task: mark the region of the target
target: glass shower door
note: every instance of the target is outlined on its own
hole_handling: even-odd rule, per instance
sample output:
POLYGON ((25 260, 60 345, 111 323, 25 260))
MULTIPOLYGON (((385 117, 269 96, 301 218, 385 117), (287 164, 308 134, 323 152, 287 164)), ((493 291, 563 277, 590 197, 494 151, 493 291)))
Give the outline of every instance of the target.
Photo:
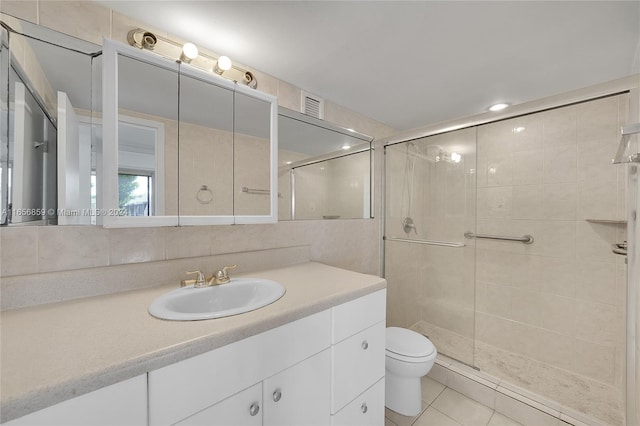
POLYGON ((476 180, 475 176, 476 158, 475 150, 476 130, 472 128, 386 146, 385 276, 388 282, 388 325, 410 328, 429 337, 440 353, 472 365, 474 348, 475 260, 474 240, 464 239, 465 231, 475 232, 476 180))

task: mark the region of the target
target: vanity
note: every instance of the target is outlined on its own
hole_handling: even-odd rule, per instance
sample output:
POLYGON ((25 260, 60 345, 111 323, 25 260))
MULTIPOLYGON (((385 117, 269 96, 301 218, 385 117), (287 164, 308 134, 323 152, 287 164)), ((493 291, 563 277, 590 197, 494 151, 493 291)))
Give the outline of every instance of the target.
POLYGON ((46 424, 100 424, 259 425, 310 424, 325 425, 382 424, 384 420, 384 387, 386 284, 384 279, 311 262, 249 275, 282 283, 286 290, 285 296, 270 305, 244 314, 204 321, 164 321, 148 315, 147 308, 154 299, 173 288, 166 286, 38 306, 2 313, 2 422, 7 425, 46 424))

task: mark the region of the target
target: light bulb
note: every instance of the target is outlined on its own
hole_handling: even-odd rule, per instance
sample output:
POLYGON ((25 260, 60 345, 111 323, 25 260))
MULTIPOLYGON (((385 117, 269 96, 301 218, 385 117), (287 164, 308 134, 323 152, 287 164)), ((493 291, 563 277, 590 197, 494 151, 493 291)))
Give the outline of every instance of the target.
POLYGON ((225 56, 220 56, 217 61, 214 70, 216 73, 221 74, 225 71, 229 70, 232 66, 232 63, 229 57, 225 56))
POLYGON ((451 161, 456 162, 454 163, 458 163, 460 162, 462 157, 461 154, 455 153, 457 152, 452 152, 451 155, 451 161))
POLYGON ((198 56, 198 48, 192 43, 187 42, 183 46, 183 47, 180 59, 184 62, 188 63, 190 62, 198 56))

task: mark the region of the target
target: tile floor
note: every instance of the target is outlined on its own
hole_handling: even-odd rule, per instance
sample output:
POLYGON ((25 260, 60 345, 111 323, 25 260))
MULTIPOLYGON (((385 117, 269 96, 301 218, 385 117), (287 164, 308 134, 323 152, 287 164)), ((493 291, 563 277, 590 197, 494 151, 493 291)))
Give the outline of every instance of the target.
POLYGON ((388 409, 385 413, 385 426, 457 426, 461 425, 470 426, 522 426, 521 424, 461 394, 426 376, 422 380, 422 397, 423 401, 422 412, 418 415, 413 417, 403 416, 388 409))

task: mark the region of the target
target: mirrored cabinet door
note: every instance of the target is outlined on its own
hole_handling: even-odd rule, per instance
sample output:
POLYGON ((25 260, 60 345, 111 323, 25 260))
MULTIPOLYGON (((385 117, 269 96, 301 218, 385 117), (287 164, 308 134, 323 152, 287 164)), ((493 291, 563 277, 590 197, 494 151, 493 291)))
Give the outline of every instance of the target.
POLYGON ((276 170, 272 165, 277 164, 276 122, 274 118, 275 99, 265 94, 262 98, 256 97, 256 93, 246 94, 239 85, 235 93, 234 114, 234 211, 236 217, 236 223, 254 223, 274 221, 277 217, 277 179, 274 174, 276 170))
POLYGON ((166 226, 177 225, 178 203, 178 93, 179 77, 177 65, 166 61, 162 62, 153 57, 134 57, 111 50, 112 45, 105 43, 103 96, 105 100, 103 142, 104 174, 103 178, 105 226, 166 226), (118 105, 115 115, 113 105, 118 105))
POLYGON ((180 77, 179 114, 179 208, 180 224, 189 225, 219 223, 233 223, 234 205, 233 187, 234 171, 233 94, 233 82, 220 81, 214 84, 196 70, 182 65, 180 77))

